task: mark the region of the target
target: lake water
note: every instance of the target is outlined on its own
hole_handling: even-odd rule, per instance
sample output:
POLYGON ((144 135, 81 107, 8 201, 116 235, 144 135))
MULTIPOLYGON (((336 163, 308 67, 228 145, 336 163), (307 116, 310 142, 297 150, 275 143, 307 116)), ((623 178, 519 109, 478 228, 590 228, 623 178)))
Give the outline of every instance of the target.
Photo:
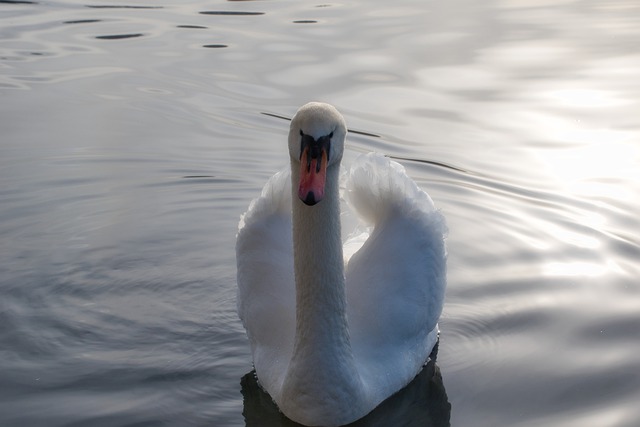
POLYGON ((235 236, 238 219, 269 176, 286 165, 287 118, 310 99, 331 102, 343 113, 351 130, 346 157, 374 150, 398 159, 441 208, 448 221, 449 281, 437 357, 410 386, 359 425, 402 426, 640 426, 640 108, 640 6, 636 0, 589 1, 497 0, 325 2, 275 1, 34 1, 0 1, 0 426, 290 426, 255 385, 248 343, 235 312, 235 236))

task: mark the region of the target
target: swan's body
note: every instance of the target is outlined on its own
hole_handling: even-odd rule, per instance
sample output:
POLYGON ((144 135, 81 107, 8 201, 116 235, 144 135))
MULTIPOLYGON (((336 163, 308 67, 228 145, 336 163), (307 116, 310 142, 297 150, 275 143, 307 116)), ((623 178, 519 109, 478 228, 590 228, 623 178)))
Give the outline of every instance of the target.
POLYGON ((446 255, 443 238, 444 220, 429 197, 407 175, 400 165, 376 154, 361 155, 356 161, 347 177, 346 197, 364 220, 374 226, 369 234, 359 234, 344 243, 344 259, 340 222, 340 171, 346 128, 341 115, 328 104, 311 103, 302 107, 292 120, 289 141, 291 172, 279 172, 267 182, 260 197, 254 200, 240 222, 236 248, 238 271, 238 311, 249 336, 258 381, 288 418, 306 425, 338 426, 357 420, 412 380, 426 361, 437 339, 437 322, 442 310, 446 277, 446 255))

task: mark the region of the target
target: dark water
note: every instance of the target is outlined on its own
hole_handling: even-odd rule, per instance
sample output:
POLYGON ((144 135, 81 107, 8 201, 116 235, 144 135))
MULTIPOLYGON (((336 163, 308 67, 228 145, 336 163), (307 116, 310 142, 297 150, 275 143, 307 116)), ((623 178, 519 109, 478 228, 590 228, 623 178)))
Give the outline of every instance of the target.
POLYGON ((309 99, 331 102, 343 112, 351 130, 347 157, 374 149, 399 159, 443 211, 449 222, 449 285, 436 364, 428 365, 414 383, 359 425, 550 426, 640 426, 640 237, 640 78, 640 7, 636 1, 422 1, 335 3, 280 1, 258 2, 0 1, 0 426, 201 426, 288 425, 254 383, 248 344, 235 313, 235 234, 238 218, 269 176, 286 164, 286 120, 309 99))

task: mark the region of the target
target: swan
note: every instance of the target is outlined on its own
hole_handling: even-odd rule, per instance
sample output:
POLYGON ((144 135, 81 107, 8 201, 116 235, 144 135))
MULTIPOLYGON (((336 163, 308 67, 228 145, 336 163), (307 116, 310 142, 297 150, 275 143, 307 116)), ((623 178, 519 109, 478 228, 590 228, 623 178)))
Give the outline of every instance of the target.
POLYGON ((240 220, 236 244, 238 313, 248 336, 258 382, 289 419, 308 426, 340 426, 359 419, 406 385, 420 372, 438 338, 438 320, 442 311, 446 281, 445 220, 428 195, 409 178, 401 165, 379 154, 360 154, 344 178, 343 193, 362 223, 343 244, 341 225, 341 163, 347 129, 343 116, 330 104, 311 102, 301 107, 291 121, 288 143, 291 169, 278 172, 266 183, 260 196, 252 201, 240 220))

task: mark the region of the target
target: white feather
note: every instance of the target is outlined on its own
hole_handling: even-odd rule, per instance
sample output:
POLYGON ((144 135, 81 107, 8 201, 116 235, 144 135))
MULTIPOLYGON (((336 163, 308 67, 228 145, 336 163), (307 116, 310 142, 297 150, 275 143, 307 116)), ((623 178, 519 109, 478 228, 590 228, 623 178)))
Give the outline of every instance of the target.
MULTIPOLYGON (((289 418, 310 425, 342 425, 364 416, 385 399, 409 383, 421 369, 437 340, 437 322, 442 310, 446 277, 445 222, 428 195, 409 178, 401 165, 381 155, 372 153, 359 156, 344 178, 345 197, 363 222, 343 245, 345 265, 325 266, 344 276, 344 288, 337 287, 336 296, 344 302, 315 298, 311 303, 298 301, 299 309, 337 316, 327 329, 348 328, 346 341, 335 337, 341 334, 310 330, 313 325, 298 325, 298 329, 311 328, 307 331, 296 331, 296 292, 306 285, 295 282, 294 249, 292 230, 292 204, 300 202, 292 196, 291 172, 277 173, 267 182, 260 197, 254 200, 240 222, 236 248, 238 273, 238 312, 247 331, 259 382, 289 418), (346 304, 346 322, 340 318, 340 305, 346 304)), ((338 250, 322 242, 323 236, 307 236, 317 240, 324 250, 338 250)), ((332 218, 323 227, 332 227, 340 218, 332 218)), ((332 120, 331 114, 324 111, 322 120, 332 120)), ((293 119, 292 130, 300 120, 293 119)))

